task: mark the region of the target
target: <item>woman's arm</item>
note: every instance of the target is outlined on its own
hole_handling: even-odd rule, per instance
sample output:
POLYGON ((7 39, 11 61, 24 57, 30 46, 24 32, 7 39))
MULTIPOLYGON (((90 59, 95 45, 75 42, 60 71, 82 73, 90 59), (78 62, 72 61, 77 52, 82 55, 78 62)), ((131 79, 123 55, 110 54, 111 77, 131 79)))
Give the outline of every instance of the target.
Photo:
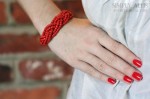
MULTIPOLYGON (((83 19, 73 18, 70 22, 66 24, 52 40, 49 44, 49 46, 52 50, 57 55, 62 59, 73 67, 78 69, 94 77, 110 83, 113 84, 117 81, 114 80, 116 79, 127 82, 128 83, 132 83, 133 79, 139 81, 143 78, 139 71, 131 66, 132 65, 136 67, 141 67, 142 63, 138 57, 137 57, 129 50, 124 46, 111 38, 102 30, 99 28, 93 26, 87 19, 83 19)), ((44 29, 45 26, 50 23, 55 16, 59 13, 60 13, 60 9, 56 6, 52 0, 18 0, 19 2, 25 10, 31 19, 36 28, 39 32, 41 34, 44 29)))
POLYGON ((38 28, 39 33, 42 33, 43 30, 46 25, 50 23, 53 18, 59 13, 60 13, 60 9, 56 6, 52 0, 18 0, 18 1, 22 6, 32 21, 34 25, 36 28, 37 30, 38 28))

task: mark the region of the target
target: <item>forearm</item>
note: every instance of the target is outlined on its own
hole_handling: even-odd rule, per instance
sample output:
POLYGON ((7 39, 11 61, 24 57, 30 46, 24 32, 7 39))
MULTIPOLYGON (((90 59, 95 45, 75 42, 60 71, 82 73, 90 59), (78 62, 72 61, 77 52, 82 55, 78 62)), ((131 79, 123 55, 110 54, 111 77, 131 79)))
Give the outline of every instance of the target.
POLYGON ((60 9, 56 6, 52 0, 17 0, 24 9, 32 21, 34 25, 39 32, 41 34, 45 26, 52 21, 52 20, 60 11, 60 9))

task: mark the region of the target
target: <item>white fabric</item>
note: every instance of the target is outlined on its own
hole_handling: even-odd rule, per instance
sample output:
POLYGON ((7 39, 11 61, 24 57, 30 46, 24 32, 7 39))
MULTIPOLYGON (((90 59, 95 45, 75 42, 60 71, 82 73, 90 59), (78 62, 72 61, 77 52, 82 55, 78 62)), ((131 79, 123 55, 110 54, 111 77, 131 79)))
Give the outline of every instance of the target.
POLYGON ((72 80, 71 85, 68 92, 67 99, 150 99, 150 1, 148 0, 82 0, 85 11, 88 18, 94 25, 103 29, 114 39, 120 42, 126 46, 132 51, 139 57, 141 58, 143 62, 143 66, 139 69, 142 73, 144 78, 141 82, 133 82, 135 83, 129 85, 123 82, 119 81, 114 85, 111 85, 104 82, 100 80, 98 80, 78 70, 75 70, 72 80))

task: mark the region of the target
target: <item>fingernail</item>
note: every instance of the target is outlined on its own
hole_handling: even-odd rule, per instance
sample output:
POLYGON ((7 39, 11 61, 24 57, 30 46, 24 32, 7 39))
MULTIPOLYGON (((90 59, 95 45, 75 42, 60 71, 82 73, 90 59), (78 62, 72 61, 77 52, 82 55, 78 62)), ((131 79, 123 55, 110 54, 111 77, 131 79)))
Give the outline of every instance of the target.
POLYGON ((116 80, 111 78, 108 78, 108 82, 112 84, 115 84, 116 82, 116 80))
POLYGON ((139 72, 135 72, 132 74, 132 78, 133 77, 137 80, 139 81, 143 79, 143 78, 142 74, 138 73, 139 72))
POLYGON ((133 79, 125 75, 123 79, 125 79, 123 80, 129 83, 132 83, 133 81, 133 79))
POLYGON ((142 65, 142 61, 138 60, 139 59, 134 59, 133 62, 133 64, 140 68, 142 65))

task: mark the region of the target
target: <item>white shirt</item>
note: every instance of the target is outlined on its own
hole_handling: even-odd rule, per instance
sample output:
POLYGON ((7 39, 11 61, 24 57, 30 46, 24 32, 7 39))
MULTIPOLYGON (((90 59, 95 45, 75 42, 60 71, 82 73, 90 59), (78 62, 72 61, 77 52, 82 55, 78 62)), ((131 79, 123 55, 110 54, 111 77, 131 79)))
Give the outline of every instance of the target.
POLYGON ((127 47, 142 60, 143 64, 142 68, 138 69, 142 72, 143 76, 143 80, 139 82, 136 82, 136 81, 131 84, 127 84, 123 82, 119 81, 114 85, 111 85, 104 82, 100 80, 94 78, 86 74, 79 70, 75 70, 74 73, 72 80, 71 85, 68 92, 67 99, 150 99, 150 0, 82 0, 83 6, 87 16, 90 21, 95 25, 100 28, 101 28, 107 32, 109 36, 125 45, 127 47))

